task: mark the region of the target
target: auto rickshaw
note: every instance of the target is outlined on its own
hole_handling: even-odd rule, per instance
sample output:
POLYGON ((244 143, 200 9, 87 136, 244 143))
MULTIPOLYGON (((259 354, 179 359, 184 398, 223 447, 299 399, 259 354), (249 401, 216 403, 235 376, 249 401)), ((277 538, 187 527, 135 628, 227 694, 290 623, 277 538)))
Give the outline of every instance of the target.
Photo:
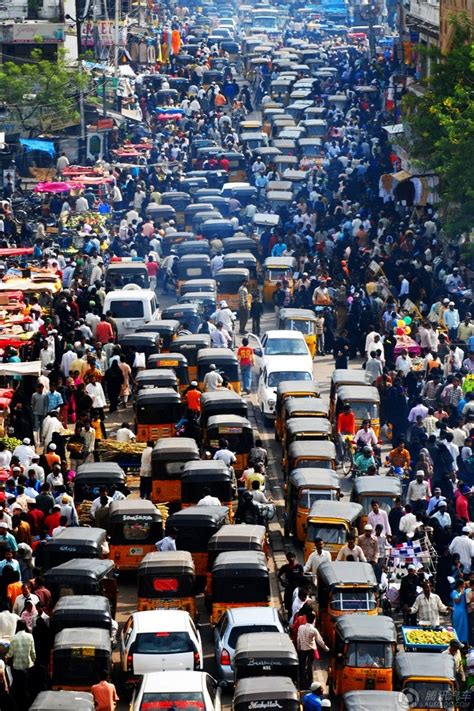
POLYGON ((337 618, 335 628, 335 644, 331 649, 331 656, 328 672, 328 685, 334 695, 339 696, 348 691, 367 689, 372 689, 393 691, 392 667, 396 651, 397 635, 395 625, 392 619, 386 616, 369 616, 365 614, 345 614, 337 618))
POLYGON ((235 454, 236 460, 233 466, 236 475, 241 475, 247 466, 247 460, 249 451, 254 445, 253 429, 248 419, 240 415, 228 414, 211 415, 208 419, 203 434, 203 446, 214 454, 219 448, 219 440, 224 439, 228 441, 230 450, 235 454))
POLYGON ((229 182, 222 186, 221 192, 222 196, 230 198, 231 197, 235 198, 243 206, 247 206, 251 202, 257 198, 258 192, 256 187, 246 182, 237 183, 229 182))
MULTIPOLYGON (((211 363, 215 365, 218 372, 222 375, 226 375, 236 395, 240 393, 241 389, 238 360, 235 354, 231 349, 223 348, 206 348, 199 351, 197 359, 198 377, 199 388, 204 391, 204 377, 209 372, 211 363)), ((243 414, 238 411, 233 414, 243 414)))
POLYGON ((179 289, 183 283, 189 279, 196 278, 211 278, 211 272, 210 259, 207 254, 185 254, 178 260, 177 275, 177 288, 179 289))
POLYGON ((314 549, 314 539, 319 536, 324 541, 325 547, 331 554, 332 558, 335 559, 339 551, 347 542, 348 533, 356 533, 355 529, 358 519, 362 513, 362 505, 350 502, 320 500, 313 503, 308 516, 306 526, 306 536, 304 546, 304 555, 305 561, 314 549))
POLYGON ((180 289, 180 295, 182 296, 189 292, 197 293, 198 292, 207 293, 211 294, 215 296, 217 293, 217 287, 215 279, 193 279, 189 280, 182 285, 180 289))
POLYGON ((233 236, 234 232, 234 224, 231 220, 222 218, 208 218, 201 224, 200 231, 203 238, 211 240, 216 237, 222 239, 233 236))
POLYGON ((301 706, 300 701, 300 695, 291 679, 287 677, 279 677, 273 676, 269 678, 263 677, 251 677, 242 679, 238 681, 235 687, 232 705, 232 711, 252 711, 263 708, 276 709, 283 711, 300 711, 301 706))
POLYGON ((145 369, 137 372, 134 382, 135 388, 135 403, 136 401, 136 397, 141 390, 153 388, 171 388, 178 392, 178 380, 174 371, 170 369, 145 369))
POLYGON ((308 516, 313 504, 319 500, 328 501, 338 501, 340 497, 340 480, 336 473, 330 470, 314 468, 294 469, 289 475, 286 499, 285 535, 293 534, 299 542, 304 543, 308 516))
POLYGON ((185 213, 184 217, 185 221, 185 229, 193 231, 189 233, 194 238, 194 216, 199 213, 213 211, 213 205, 209 202, 204 203, 192 204, 185 209, 185 213))
POLYGON ((342 698, 343 707, 344 711, 379 711, 383 708, 383 711, 408 711, 411 707, 409 699, 404 695, 394 691, 367 691, 353 691, 345 693, 342 698))
POLYGON ((205 348, 209 349, 211 345, 210 334, 194 334, 192 335, 186 335, 178 336, 172 345, 171 352, 174 353, 181 353, 186 357, 188 364, 189 380, 197 380, 198 376, 197 360, 199 352, 205 348))
POLYGON ((189 385, 188 363, 186 357, 178 353, 168 354, 153 354, 147 361, 147 369, 155 370, 170 369, 174 371, 177 377, 179 385, 179 392, 182 394, 189 385))
POLYGON ((108 488, 113 485, 121 492, 128 496, 129 491, 126 487, 126 476, 124 470, 115 462, 90 462, 79 466, 74 481, 74 498, 76 507, 80 509, 80 505, 84 499, 93 500, 99 496, 101 487, 105 486, 108 488))
POLYGON ((249 291, 256 292, 258 288, 257 265, 257 260, 255 256, 248 252, 240 251, 238 252, 228 253, 224 254, 223 261, 223 269, 244 268, 248 270, 249 274, 249 291))
POLYGON ((159 205, 151 201, 146 208, 146 214, 149 218, 155 222, 159 222, 160 224, 166 221, 172 220, 176 220, 176 212, 174 208, 168 205, 159 205))
POLYGON ((144 332, 143 331, 120 336, 119 344, 127 358, 131 355, 133 359, 134 353, 142 353, 145 355, 145 359, 151 355, 159 352, 161 339, 159 333, 147 332, 149 331, 144 332))
POLYGON ((198 292, 186 292, 184 295, 179 297, 178 302, 180 304, 195 304, 200 309, 203 319, 207 320, 216 310, 217 306, 216 297, 216 293, 198 292))
POLYGON ((276 289, 277 282, 287 281, 291 292, 293 292, 293 275, 297 266, 296 261, 294 257, 266 257, 264 265, 263 303, 272 304, 272 298, 273 294, 276 289))
POLYGON ((401 497, 402 493, 402 489, 400 481, 397 477, 379 476, 362 476, 355 479, 352 495, 352 500, 362 505, 363 511, 359 523, 359 531, 362 533, 366 524, 368 523, 368 515, 371 510, 371 502, 375 500, 379 502, 380 508, 388 514, 393 507, 394 502, 397 497, 401 497))
POLYGON ((239 289, 241 285, 250 280, 250 276, 249 269, 245 268, 224 268, 215 273, 218 293, 217 297, 219 301, 226 301, 228 306, 231 310, 238 311, 239 307, 239 289))
POLYGON ((137 395, 135 421, 136 419, 136 434, 138 442, 156 441, 161 438, 172 437, 176 436, 176 425, 181 419, 183 412, 183 406, 181 398, 178 392, 172 388, 159 387, 142 389, 137 395))
POLYGON ((176 244, 175 250, 179 258, 184 256, 197 255, 210 255, 210 246, 208 240, 200 239, 189 239, 191 240, 184 241, 177 245, 176 244))
POLYGON ((161 194, 161 205, 169 205, 175 209, 176 219, 177 224, 181 227, 184 227, 184 215, 186 207, 192 202, 191 196, 185 192, 166 192, 161 194))
POLYGON ((201 426, 203 430, 205 440, 206 438, 206 430, 208 421, 211 416, 220 415, 237 415, 241 417, 246 417, 248 413, 248 407, 247 403, 239 394, 223 388, 223 389, 204 393, 201 397, 201 426))
POLYGON ((338 388, 335 415, 335 422, 345 402, 350 404, 355 417, 355 425, 356 431, 360 428, 364 419, 370 420, 373 430, 378 438, 380 430, 380 395, 378 390, 375 386, 363 385, 352 386, 346 385, 338 388))
POLYGON ((271 603, 269 573, 264 553, 251 550, 220 553, 213 564, 212 573, 212 601, 211 624, 215 625, 227 609, 238 607, 255 606, 269 607, 271 603))
POLYGON ((204 191, 198 191, 195 197, 198 203, 212 203, 213 209, 220 212, 223 218, 227 219, 231 217, 231 202, 229 198, 225 198, 220 195, 220 190, 216 189, 208 189, 204 191))
MULTIPOLYGON (((217 222, 223 219, 221 213, 213 208, 212 210, 201 208, 201 210, 195 212, 192 217, 192 229, 195 234, 202 236, 202 228, 203 224, 207 221, 217 222)), ((211 239, 215 235, 211 234, 207 239, 211 239)))
POLYGON ((244 678, 255 677, 265 677, 282 676, 290 678, 299 687, 299 664, 298 655, 294 645, 289 636, 284 632, 249 632, 239 636, 235 650, 233 663, 235 683, 244 678))
POLYGON ((127 498, 119 501, 113 501, 110 505, 110 529, 109 556, 119 571, 128 570, 135 570, 144 555, 155 550, 155 543, 163 537, 163 525, 161 513, 152 502, 148 500, 127 498))
POLYGON ((194 304, 174 304, 163 309, 162 316, 165 319, 175 319, 180 322, 181 326, 185 327, 192 333, 196 333, 198 328, 201 323, 201 311, 198 305, 194 304))
MULTIPOLYGON (((335 626, 339 618, 345 615, 362 614, 366 616, 378 616, 378 585, 373 568, 369 563, 346 561, 325 561, 318 567, 317 576, 318 610, 319 616, 319 629, 329 648, 334 647, 335 639, 335 626)), ((329 502, 324 502, 327 506, 329 502)))
POLYGON ((346 385, 358 385, 363 386, 365 385, 370 386, 368 375, 365 370, 345 369, 335 369, 332 374, 331 379, 330 393, 331 409, 331 419, 334 412, 337 395, 339 388, 346 385))
POLYGON ((155 503, 168 502, 174 509, 181 502, 181 475, 186 462, 200 459, 198 446, 194 439, 183 437, 171 437, 159 440, 156 444, 152 453, 152 491, 151 500, 155 503))
POLYGON ((42 691, 38 694, 33 702, 29 707, 29 711, 63 711, 74 708, 77 711, 94 711, 95 707, 94 698, 91 693, 87 692, 69 691, 59 690, 57 691, 42 691))
POLYGON ((192 617, 196 619, 196 583, 194 563, 191 554, 187 551, 163 551, 148 553, 139 564, 137 572, 138 598, 137 611, 160 609, 178 609, 187 611, 192 617))
POLYGON ((241 153, 237 151, 225 151, 220 154, 229 161, 228 178, 228 182, 239 183, 245 181, 247 176, 245 156, 241 153))
POLYGON ((263 525, 249 524, 224 524, 210 539, 208 545, 208 564, 206 590, 206 599, 209 601, 212 596, 212 571, 214 563, 217 558, 221 553, 235 551, 248 551, 248 550, 261 552, 267 555, 268 551, 268 546, 266 530, 263 525))
POLYGON ((396 682, 395 687, 402 691, 408 692, 412 700, 410 707, 416 711, 425 711, 436 708, 450 709, 458 706, 455 702, 457 688, 454 658, 448 654, 434 654, 430 652, 400 652, 395 656, 394 665, 396 682))
POLYGON ((169 526, 177 530, 176 543, 178 550, 186 550, 191 553, 194 563, 197 577, 206 577, 208 561, 208 542, 212 535, 229 519, 229 506, 210 506, 198 505, 185 508, 172 514, 168 520, 169 526))
POLYGON ((61 597, 56 604, 50 617, 49 628, 53 636, 57 634, 64 629, 82 627, 90 627, 108 630, 110 634, 112 627, 112 617, 110 603, 106 597, 99 595, 72 595, 61 597))
POLYGON ((166 234, 162 237, 161 242, 163 256, 168 256, 170 253, 170 251, 183 242, 194 239, 194 233, 189 231, 179 231, 166 234))
POLYGON ((159 345, 159 352, 164 353, 169 352, 171 344, 175 339, 180 326, 179 320, 173 319, 169 319, 165 320, 161 319, 159 320, 153 320, 141 326, 137 326, 136 333, 138 334, 144 332, 149 333, 158 334, 160 338, 159 345))
POLYGON ((89 691, 103 672, 110 673, 112 661, 111 639, 109 631, 103 629, 83 627, 85 628, 71 628, 65 629, 55 636, 51 660, 51 688, 68 690, 89 691))
POLYGON ((93 596, 102 595, 109 600, 112 616, 115 616, 117 597, 117 582, 114 575, 115 567, 113 561, 104 559, 78 558, 73 559, 47 570, 44 574, 45 583, 52 596, 52 602, 56 603, 62 596, 81 595, 93 596))
POLYGON ((60 532, 53 538, 47 541, 42 551, 42 566, 44 570, 48 570, 74 558, 102 558, 102 553, 106 538, 106 532, 104 529, 95 527, 69 527, 60 532))
POLYGON ((316 353, 317 341, 315 330, 316 317, 314 312, 309 309, 291 308, 281 308, 279 314, 279 324, 278 328, 281 330, 291 330, 298 331, 304 334, 305 339, 313 359, 316 353))
POLYGON ((203 488, 209 488, 212 496, 216 497, 220 500, 221 504, 229 508, 229 514, 232 519, 232 505, 236 495, 236 491, 235 478, 230 470, 223 461, 217 460, 206 461, 200 461, 188 462, 185 466, 182 473, 182 500, 181 509, 196 505, 204 495, 203 488))
POLYGON ((300 440, 291 442, 288 448, 286 472, 290 472, 297 468, 317 467, 325 469, 329 469, 336 470, 336 451, 333 442, 321 440, 315 441, 300 440))
POLYGON ((258 256, 260 251, 259 246, 259 242, 251 237, 243 236, 238 234, 223 240, 223 247, 224 255, 228 255, 241 252, 249 253, 256 257, 258 256))
POLYGON ((275 430, 275 438, 280 441, 284 434, 285 412, 284 408, 287 400, 291 398, 304 399, 310 397, 314 399, 319 399, 320 391, 319 385, 314 381, 300 381, 292 380, 290 381, 281 381, 277 387, 275 430))
POLYGON ((287 470, 287 474, 289 474, 288 467, 289 460, 288 453, 290 445, 294 442, 300 442, 331 441, 332 431, 332 427, 330 422, 327 418, 309 417, 297 417, 286 420, 285 425, 285 433, 282 441, 283 463, 283 468, 287 470))

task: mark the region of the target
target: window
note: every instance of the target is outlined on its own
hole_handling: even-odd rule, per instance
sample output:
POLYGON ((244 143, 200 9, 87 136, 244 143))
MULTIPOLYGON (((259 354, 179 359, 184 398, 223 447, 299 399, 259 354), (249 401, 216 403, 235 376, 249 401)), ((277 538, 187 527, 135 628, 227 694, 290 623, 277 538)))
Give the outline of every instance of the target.
POLYGON ((280 382, 287 381, 312 381, 312 376, 309 372, 287 371, 280 371, 278 372, 273 372, 269 374, 267 383, 268 387, 277 387, 280 382))
POLYGON ((325 500, 336 500, 336 490, 323 490, 303 489, 300 493, 299 504, 302 508, 311 509, 312 506, 316 501, 324 499, 325 500))
POLYGON ((322 538, 323 543, 343 545, 346 541, 346 531, 344 527, 331 526, 322 524, 310 523, 308 527, 308 540, 313 541, 318 537, 322 538))
POLYGON ((151 529, 151 522, 143 521, 131 521, 125 523, 123 529, 123 536, 126 541, 145 541, 149 537, 151 529))
POLYGON ((346 591, 337 591, 332 595, 330 608, 334 610, 343 611, 371 611, 376 609, 375 592, 368 591, 344 590, 346 591))
POLYGON ((167 693, 144 693, 140 707, 140 711, 151 711, 155 709, 164 709, 168 711, 171 709, 191 711, 203 711, 205 708, 204 698, 202 693, 194 692, 169 692, 167 693))
POLYGON ((193 652, 194 648, 188 632, 152 632, 150 633, 143 633, 137 635, 133 650, 135 654, 179 654, 193 652))
POLYGON ((137 300, 135 301, 112 301, 110 305, 110 309, 114 318, 144 318, 144 307, 143 302, 137 300))
POLYGON ((380 642, 355 642, 349 644, 348 653, 348 665, 354 667, 392 668, 393 660, 393 652, 392 647, 388 644, 380 642))
POLYGON ((206 682, 207 690, 211 699, 211 701, 214 705, 216 697, 217 685, 213 678, 209 675, 206 675, 206 682))
POLYGON ((371 501, 375 499, 379 502, 380 508, 388 514, 393 506, 393 499, 388 496, 382 496, 373 494, 375 495, 364 497, 360 497, 359 503, 363 506, 363 510, 364 514, 369 514, 372 510, 371 501))
POLYGON ((279 632, 278 628, 274 625, 260 625, 256 624, 254 625, 250 625, 234 627, 231 631, 229 635, 228 643, 231 648, 235 649, 239 637, 243 634, 261 632, 279 632))
POLYGON ((307 335, 313 334, 314 331, 312 322, 303 320, 294 320, 292 319, 288 326, 290 330, 297 331, 307 335))

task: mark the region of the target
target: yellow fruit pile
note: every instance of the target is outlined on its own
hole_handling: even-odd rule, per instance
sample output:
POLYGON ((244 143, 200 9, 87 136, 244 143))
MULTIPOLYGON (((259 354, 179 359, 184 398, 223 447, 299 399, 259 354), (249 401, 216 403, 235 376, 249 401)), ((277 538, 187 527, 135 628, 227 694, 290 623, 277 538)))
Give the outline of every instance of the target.
POLYGON ((455 638, 454 632, 446 630, 417 629, 406 633, 406 641, 411 644, 434 645, 449 645, 451 639, 455 638))

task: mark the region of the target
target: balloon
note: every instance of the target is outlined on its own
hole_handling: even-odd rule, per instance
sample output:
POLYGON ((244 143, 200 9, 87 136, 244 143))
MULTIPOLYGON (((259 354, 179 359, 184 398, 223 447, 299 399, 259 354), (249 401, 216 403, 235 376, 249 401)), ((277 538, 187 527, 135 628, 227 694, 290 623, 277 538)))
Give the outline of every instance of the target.
POLYGON ((405 316, 403 320, 406 325, 409 326, 412 322, 412 318, 409 316, 405 316))
POLYGON ((404 321, 402 319, 398 319, 400 320, 397 320, 397 326, 402 328, 406 325, 404 321))
POLYGON ((396 319, 392 321, 392 326, 393 328, 397 327, 398 323, 397 325, 397 321, 396 319))
POLYGON ((404 329, 400 327, 399 326, 396 330, 396 334, 402 336, 400 335, 404 335, 404 329))
POLYGON ((408 335, 411 333, 411 327, 409 326, 407 326, 403 329, 405 334, 408 335))

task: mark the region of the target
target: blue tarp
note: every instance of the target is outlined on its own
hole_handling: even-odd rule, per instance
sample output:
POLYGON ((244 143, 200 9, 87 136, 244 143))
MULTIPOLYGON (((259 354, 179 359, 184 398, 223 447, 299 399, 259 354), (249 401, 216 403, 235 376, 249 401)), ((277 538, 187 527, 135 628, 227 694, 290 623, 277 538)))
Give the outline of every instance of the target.
POLYGON ((20 144, 24 146, 25 151, 29 152, 34 150, 46 152, 53 158, 55 155, 55 150, 54 143, 50 141, 34 139, 20 139, 20 144))

